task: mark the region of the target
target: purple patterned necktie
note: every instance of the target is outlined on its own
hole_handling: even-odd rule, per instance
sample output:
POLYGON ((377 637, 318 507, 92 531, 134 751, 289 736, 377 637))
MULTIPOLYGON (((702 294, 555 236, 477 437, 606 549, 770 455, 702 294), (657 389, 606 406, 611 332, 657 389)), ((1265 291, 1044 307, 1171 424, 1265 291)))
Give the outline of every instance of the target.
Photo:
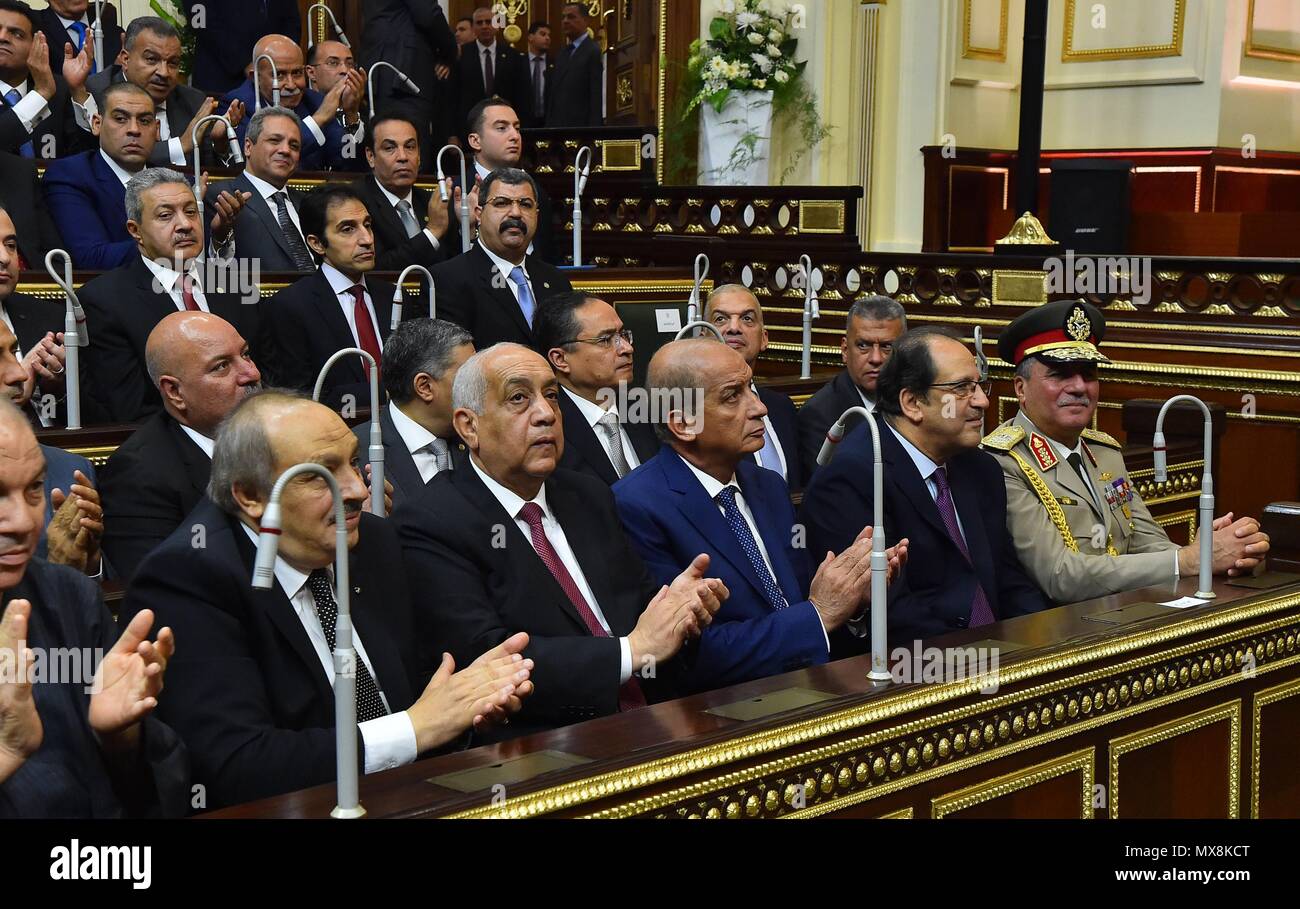
MULTIPOLYGON (((957 521, 954 503, 951 495, 946 468, 941 466, 935 470, 931 477, 937 490, 936 505, 950 538, 970 565, 971 558, 957 521)), ((975 592, 971 606, 970 620, 968 626, 972 628, 990 624, 996 621, 981 585, 977 577, 975 592)))

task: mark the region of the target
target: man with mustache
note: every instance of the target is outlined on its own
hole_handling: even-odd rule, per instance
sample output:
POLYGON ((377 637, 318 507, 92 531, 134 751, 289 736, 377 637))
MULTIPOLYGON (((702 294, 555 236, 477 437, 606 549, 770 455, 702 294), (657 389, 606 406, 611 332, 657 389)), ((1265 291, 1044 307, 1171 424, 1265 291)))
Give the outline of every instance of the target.
MULTIPOLYGON (((258 338, 260 308, 256 300, 206 284, 210 277, 202 266, 204 226, 199 223, 197 201, 188 181, 177 172, 159 168, 147 168, 131 178, 126 187, 127 229, 137 244, 138 254, 131 262, 90 281, 78 293, 86 313, 91 344, 86 350, 83 395, 95 403, 109 422, 132 422, 140 420, 162 408, 161 398, 148 381, 145 348, 150 331, 170 312, 190 310, 216 313, 234 325, 244 338, 258 338)), ((207 209, 214 244, 219 246, 230 240, 235 217, 247 201, 246 194, 223 193, 215 206, 207 209)))
POLYGON ((339 416, 325 407, 290 394, 265 391, 246 399, 225 420, 215 442, 208 494, 177 529, 141 566, 121 611, 125 617, 153 609, 188 645, 172 666, 159 710, 189 747, 195 782, 207 787, 207 809, 236 804, 326 783, 336 778, 333 648, 337 614, 335 508, 330 488, 318 475, 303 476, 285 485, 272 590, 253 589, 252 577, 259 530, 275 482, 288 469, 305 461, 321 465, 334 477, 344 502, 356 668, 359 765, 366 774, 403 765, 461 739, 466 732, 507 718, 530 692, 530 663, 521 657, 528 635, 506 635, 459 673, 437 639, 412 635, 412 603, 392 525, 361 510, 369 495, 357 466, 357 439, 339 416))
POLYGON ((512 167, 491 172, 480 187, 480 201, 474 212, 479 219, 479 241, 465 254, 450 259, 432 270, 439 301, 439 316, 470 329, 479 350, 503 341, 534 346, 533 326, 536 307, 544 299, 573 289, 565 275, 528 250, 539 224, 537 182, 526 172, 512 167))
MULTIPOLYGON (((1153 518, 1135 490, 1122 456, 1122 445, 1110 435, 1091 428, 1099 397, 1098 364, 1111 362, 1097 347, 1105 335, 1105 319, 1098 309, 1080 300, 1054 302, 1026 312, 1013 321, 998 339, 999 357, 1016 366, 1015 391, 1021 407, 1017 415, 985 438, 982 446, 1000 462, 1006 484, 1008 528, 1028 574, 1053 600, 1065 604, 1148 586, 1167 585, 1199 573, 1200 546, 1194 543, 1179 548, 1153 518)), ((1214 573, 1232 576, 1248 573, 1268 553, 1269 539, 1252 517, 1236 519, 1230 513, 1214 520, 1212 557, 1214 573)))
POLYGON ((47 202, 76 269, 109 270, 126 264, 137 255, 137 244, 126 228, 125 187, 132 177, 145 168, 157 141, 158 127, 153 98, 145 91, 130 82, 112 84, 103 94, 103 114, 96 112, 92 118, 92 132, 100 141, 99 149, 49 162, 43 181, 47 202))
MULTIPOLYGON (((884 526, 888 541, 909 540, 907 564, 889 588, 889 642, 904 645, 962 628, 972 628, 1047 608, 1050 604, 1025 573, 1006 525, 1006 498, 997 461, 979 449, 989 386, 981 377, 975 358, 951 329, 929 326, 903 334, 880 375, 875 414, 883 462, 884 526)), ((865 420, 841 441, 834 459, 815 473, 803 499, 800 515, 812 553, 842 552, 874 518, 872 437, 865 420)), ((860 652, 866 638, 841 639, 846 653, 860 652)))
POLYGON ((128 583, 147 554, 168 538, 203 496, 210 478, 212 450, 218 426, 243 399, 260 388, 261 375, 252 358, 249 344, 229 322, 211 313, 186 311, 168 314, 150 332, 146 345, 146 366, 151 381, 161 396, 163 409, 144 422, 110 457, 101 481, 106 526, 104 549, 119 577, 128 583))
MULTIPOLYGON (((364 69, 351 70, 326 93, 322 94, 307 87, 305 66, 302 50, 295 41, 283 35, 271 34, 257 42, 251 59, 257 61, 254 75, 225 96, 223 103, 241 101, 246 110, 257 110, 257 94, 261 95, 261 107, 274 104, 274 81, 270 64, 257 58, 266 53, 274 61, 279 77, 279 105, 292 111, 299 117, 303 127, 301 165, 304 170, 364 170, 364 160, 361 153, 363 126, 359 111, 365 91, 366 77, 364 69), (336 118, 341 110, 344 115, 342 127, 336 118)), ((245 141, 247 123, 240 123, 237 129, 238 140, 245 141)))
MULTIPOLYGON (((105 67, 86 81, 91 95, 85 106, 89 115, 104 111, 104 94, 111 85, 129 82, 147 92, 154 101, 158 127, 158 141, 147 159, 150 166, 186 166, 191 160, 193 127, 199 120, 218 112, 216 101, 181 81, 182 44, 179 34, 171 24, 158 17, 138 17, 130 22, 123 45, 124 59, 122 63, 105 61, 105 67)), ((205 161, 229 163, 225 124, 209 123, 200 134, 206 136, 202 153, 205 161)), ((242 102, 233 102, 223 110, 234 125, 238 125, 245 113, 242 102)))
POLYGON ((34 554, 45 522, 46 499, 41 489, 46 463, 26 418, 8 402, 0 402, 0 598, 5 604, 0 647, 7 670, 0 679, 0 817, 105 818, 183 814, 190 798, 188 765, 184 749, 174 732, 154 716, 176 639, 170 628, 162 627, 154 641, 147 639, 156 617, 145 609, 119 629, 93 581, 64 566, 52 565, 34 554), (25 648, 50 654, 70 652, 94 657, 97 684, 72 669, 83 660, 63 661, 59 672, 47 661, 44 676, 13 678, 25 648))

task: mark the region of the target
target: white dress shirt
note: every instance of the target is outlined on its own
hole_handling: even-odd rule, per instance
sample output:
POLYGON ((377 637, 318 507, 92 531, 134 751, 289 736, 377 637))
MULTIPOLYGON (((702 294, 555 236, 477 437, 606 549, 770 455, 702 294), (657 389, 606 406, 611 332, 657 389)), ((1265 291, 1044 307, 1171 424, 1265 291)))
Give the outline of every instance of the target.
POLYGON ((870 399, 860 386, 855 384, 855 388, 858 392, 864 407, 870 413, 875 413, 875 402, 870 399))
MULTIPOLYGON (((611 633, 610 627, 560 524, 547 504, 544 484, 535 498, 530 500, 541 508, 543 516, 542 527, 544 534, 577 586, 597 620, 607 633, 611 633)), ((533 546, 531 528, 518 514, 528 502, 486 474, 472 456, 471 465, 490 492, 514 520, 528 542, 533 546)), ((626 683, 632 676, 632 656, 630 644, 627 638, 621 636, 618 640, 621 654, 619 685, 626 683)))
MULTIPOLYGON (((725 487, 735 488, 735 499, 738 510, 754 539, 765 566, 779 588, 780 584, 772 564, 767 548, 735 475, 725 484, 701 470, 683 457, 683 462, 699 481, 709 498, 713 500, 720 513, 725 517, 725 507, 716 499, 725 487)), ((825 639, 828 653, 830 649, 829 638, 823 621, 822 628, 825 639)))
POLYGON ((397 404, 390 402, 388 412, 395 428, 405 447, 410 454, 423 482, 427 484, 438 472, 435 453, 429 446, 437 439, 435 435, 403 412, 397 404))
MULTIPOLYGON (((168 293, 178 311, 186 311, 181 282, 181 274, 169 265, 165 265, 142 256, 143 262, 156 278, 156 283, 168 293)), ((192 259, 186 265, 187 271, 191 279, 192 292, 199 309, 204 312, 210 312, 202 284, 203 269, 199 265, 199 259, 192 259)))
MULTIPOLYGON (((360 343, 357 333, 355 317, 355 299, 350 289, 359 283, 365 287, 364 277, 358 282, 352 280, 327 262, 321 264, 321 272, 329 283, 338 300, 355 344, 359 347, 360 343)), ((382 339, 371 294, 366 286, 364 298, 376 340, 382 339)))
MULTIPOLYGON (((932 498, 937 502, 938 490, 932 475, 942 466, 937 464, 906 438, 885 421, 880 421, 898 439, 913 462, 924 481, 926 487, 932 498)), ((964 543, 966 539, 955 497, 950 484, 950 498, 952 498, 954 514, 964 543)))
MULTIPOLYGON (((386 708, 391 711, 388 715, 358 724, 364 744, 365 763, 364 772, 369 773, 390 769, 413 762, 418 754, 414 726, 407 712, 394 713, 381 687, 380 694, 386 708)), ((274 573, 278 584, 287 596, 313 647, 331 687, 335 680, 333 656, 316 610, 315 599, 308 585, 309 574, 299 571, 277 555, 274 565, 274 573)), ((358 656, 370 671, 378 688, 379 682, 355 624, 353 630, 353 645, 358 656)), ((241 528, 256 545, 258 534, 241 522, 241 528)), ((334 575, 332 565, 328 570, 333 585, 334 575)))
POLYGON ((124 189, 129 180, 135 175, 126 170, 113 159, 101 148, 99 154, 104 161, 123 185, 124 189))
MULTIPOLYGON (((779 437, 768 415, 766 414, 762 417, 767 439, 770 439, 779 460, 779 464, 767 464, 763 462, 763 453, 762 449, 755 453, 755 458, 761 467, 778 472, 784 479, 789 480, 788 461, 779 437)), ((751 388, 756 396, 758 396, 758 387, 751 381, 751 388)))
MULTIPOLYGON (((389 191, 377 178, 375 183, 396 213, 397 207, 400 202, 406 202, 411 208, 412 215, 419 224, 419 216, 414 207, 413 190, 407 192, 404 197, 399 197, 389 191)), ((434 249, 438 249, 441 241, 426 227, 421 230, 434 249)))
POLYGON ((43 121, 51 115, 48 103, 40 93, 30 89, 29 82, 25 80, 17 85, 11 85, 0 79, 0 97, 5 97, 11 90, 17 90, 22 97, 18 103, 11 108, 29 134, 43 121))
MULTIPOLYGON (((518 304, 519 296, 518 285, 510 278, 510 274, 516 266, 497 255, 485 246, 480 238, 478 242, 480 247, 487 255, 505 280, 506 285, 518 304)), ((535 288, 528 273, 526 260, 517 267, 522 267, 533 298, 535 312, 539 301, 535 288)))
POLYGON ((182 430, 206 455, 210 460, 213 456, 214 446, 214 440, 200 433, 196 430, 184 424, 178 424, 182 430))
MULTIPOLYGON (((563 393, 567 394, 578 408, 594 432, 610 460, 611 467, 614 463, 610 441, 603 427, 598 425, 600 421, 609 411, 562 386, 563 393)), ((635 469, 641 464, 625 428, 620 422, 619 433, 625 458, 630 469, 635 469)))

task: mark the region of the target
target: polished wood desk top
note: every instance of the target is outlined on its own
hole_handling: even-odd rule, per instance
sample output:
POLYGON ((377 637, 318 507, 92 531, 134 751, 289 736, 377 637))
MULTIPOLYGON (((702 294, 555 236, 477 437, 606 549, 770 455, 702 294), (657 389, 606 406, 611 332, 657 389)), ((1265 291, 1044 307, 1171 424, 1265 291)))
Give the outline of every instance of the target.
MULTIPOLYGON (((770 755, 849 729, 856 735, 880 722, 969 704, 982 698, 980 677, 926 684, 898 683, 875 689, 867 679, 870 657, 862 656, 698 695, 498 744, 487 745, 361 778, 361 800, 370 817, 437 817, 484 810, 491 805, 492 791, 460 792, 430 782, 431 778, 494 765, 543 750, 581 756, 591 762, 508 784, 509 799, 527 803, 529 794, 587 780, 581 814, 600 809, 599 795, 622 793, 624 803, 637 786, 678 777, 674 786, 690 781, 692 771, 770 755), (744 723, 705 711, 793 688, 810 689, 832 696, 827 700, 744 723), (591 782, 605 774, 612 774, 608 793, 598 788, 592 796, 591 782), (641 779, 631 783, 617 772, 633 766, 645 771, 641 779), (688 754, 701 754, 698 766, 679 759, 688 754)), ((1300 608, 1300 585, 1294 575, 1281 586, 1261 591, 1231 585, 1225 578, 1215 584, 1216 600, 1192 609, 1163 608, 1159 614, 1116 626, 1087 618, 1135 604, 1167 601, 1196 592, 1196 578, 1072 605, 923 641, 925 647, 954 648, 1010 642, 1019 648, 998 654, 999 690, 1017 689, 1079 675, 1133 657, 1271 617, 1294 616, 1300 608)), ((212 813, 210 817, 244 818, 261 817, 297 818, 328 817, 336 798, 333 784, 212 813)), ((542 813, 536 805, 521 814, 542 813)))

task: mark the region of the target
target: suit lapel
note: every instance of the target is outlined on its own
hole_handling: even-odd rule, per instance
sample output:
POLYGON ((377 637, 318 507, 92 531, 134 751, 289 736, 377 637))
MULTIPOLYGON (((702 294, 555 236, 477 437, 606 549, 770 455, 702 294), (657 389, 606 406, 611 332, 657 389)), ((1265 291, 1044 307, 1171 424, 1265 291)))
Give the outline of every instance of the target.
POLYGON ((116 175, 111 170, 98 152, 90 154, 89 159, 93 176, 98 186, 103 188, 103 192, 98 194, 102 198, 109 201, 112 211, 104 214, 115 216, 118 224, 125 224, 126 218, 125 197, 121 189, 122 184, 116 175))
POLYGON ((606 451, 579 407, 573 400, 566 388, 560 392, 560 407, 563 420, 565 445, 571 445, 592 466, 603 481, 611 485, 618 479, 612 464, 606 451))
MULTIPOLYGON (((475 244, 470 253, 481 257, 481 268, 477 269, 486 293, 509 317, 525 337, 532 338, 532 331, 514 294, 505 283, 510 280, 508 275, 501 275, 501 287, 494 286, 493 276, 500 273, 495 264, 479 246, 475 244)), ((537 302, 537 293, 534 287, 533 294, 535 307, 537 302)))
POLYGON ((210 462, 205 454, 173 418, 167 417, 168 428, 175 441, 180 460, 193 489, 200 495, 205 492, 210 474, 210 462))
POLYGON ((889 466, 884 479, 886 483, 894 485, 920 515, 944 538, 949 537, 935 502, 911 457, 891 429, 881 419, 878 423, 880 430, 882 458, 889 466))
MULTIPOLYGON (((611 577, 608 555, 610 541, 597 522, 591 519, 590 503, 580 500, 561 484, 552 479, 546 482, 547 503, 554 513, 608 625, 612 636, 616 637, 628 634, 634 626, 641 604, 636 604, 637 613, 629 616, 620 614, 626 600, 622 598, 611 577)), ((565 603, 570 605, 568 598, 564 596, 565 603)))
POLYGON ((991 605, 994 601, 996 582, 988 537, 973 477, 969 475, 966 468, 972 459, 967 456, 954 459, 949 468, 951 493, 969 554, 972 566, 980 580, 991 605))
POLYGON ((132 275, 142 292, 137 300, 124 300, 120 302, 124 313, 135 307, 148 310, 149 319, 139 319, 131 318, 130 321, 137 321, 141 324, 154 325, 167 315, 177 310, 172 298, 167 290, 160 290, 155 283, 155 278, 142 257, 136 257, 131 264, 132 275))
POLYGON ((377 616, 378 604, 374 602, 376 585, 370 575, 367 560, 354 557, 349 558, 350 592, 350 610, 359 638, 365 649, 372 675, 387 699, 390 711, 397 712, 409 705, 398 703, 408 698, 410 683, 401 673, 404 664, 401 654, 389 633, 377 616))
MULTIPOLYGON (((373 218, 382 223, 382 229, 391 236, 406 239, 406 231, 396 211, 373 176, 369 182, 370 195, 373 202, 370 212, 373 218)), ((419 221, 418 212, 413 212, 419 221)), ((413 210, 415 205, 413 200, 413 210)))
POLYGON ((270 204, 242 173, 236 180, 238 190, 251 193, 251 197, 247 206, 254 212, 265 229, 288 259, 292 262, 293 256, 283 230, 278 221, 277 213, 272 210, 270 204))
POLYGON ((424 485, 421 481, 420 474, 406 445, 393 422, 390 409, 393 405, 389 404, 382 409, 381 423, 386 457, 386 475, 393 484, 397 495, 408 496, 416 494, 424 485))

